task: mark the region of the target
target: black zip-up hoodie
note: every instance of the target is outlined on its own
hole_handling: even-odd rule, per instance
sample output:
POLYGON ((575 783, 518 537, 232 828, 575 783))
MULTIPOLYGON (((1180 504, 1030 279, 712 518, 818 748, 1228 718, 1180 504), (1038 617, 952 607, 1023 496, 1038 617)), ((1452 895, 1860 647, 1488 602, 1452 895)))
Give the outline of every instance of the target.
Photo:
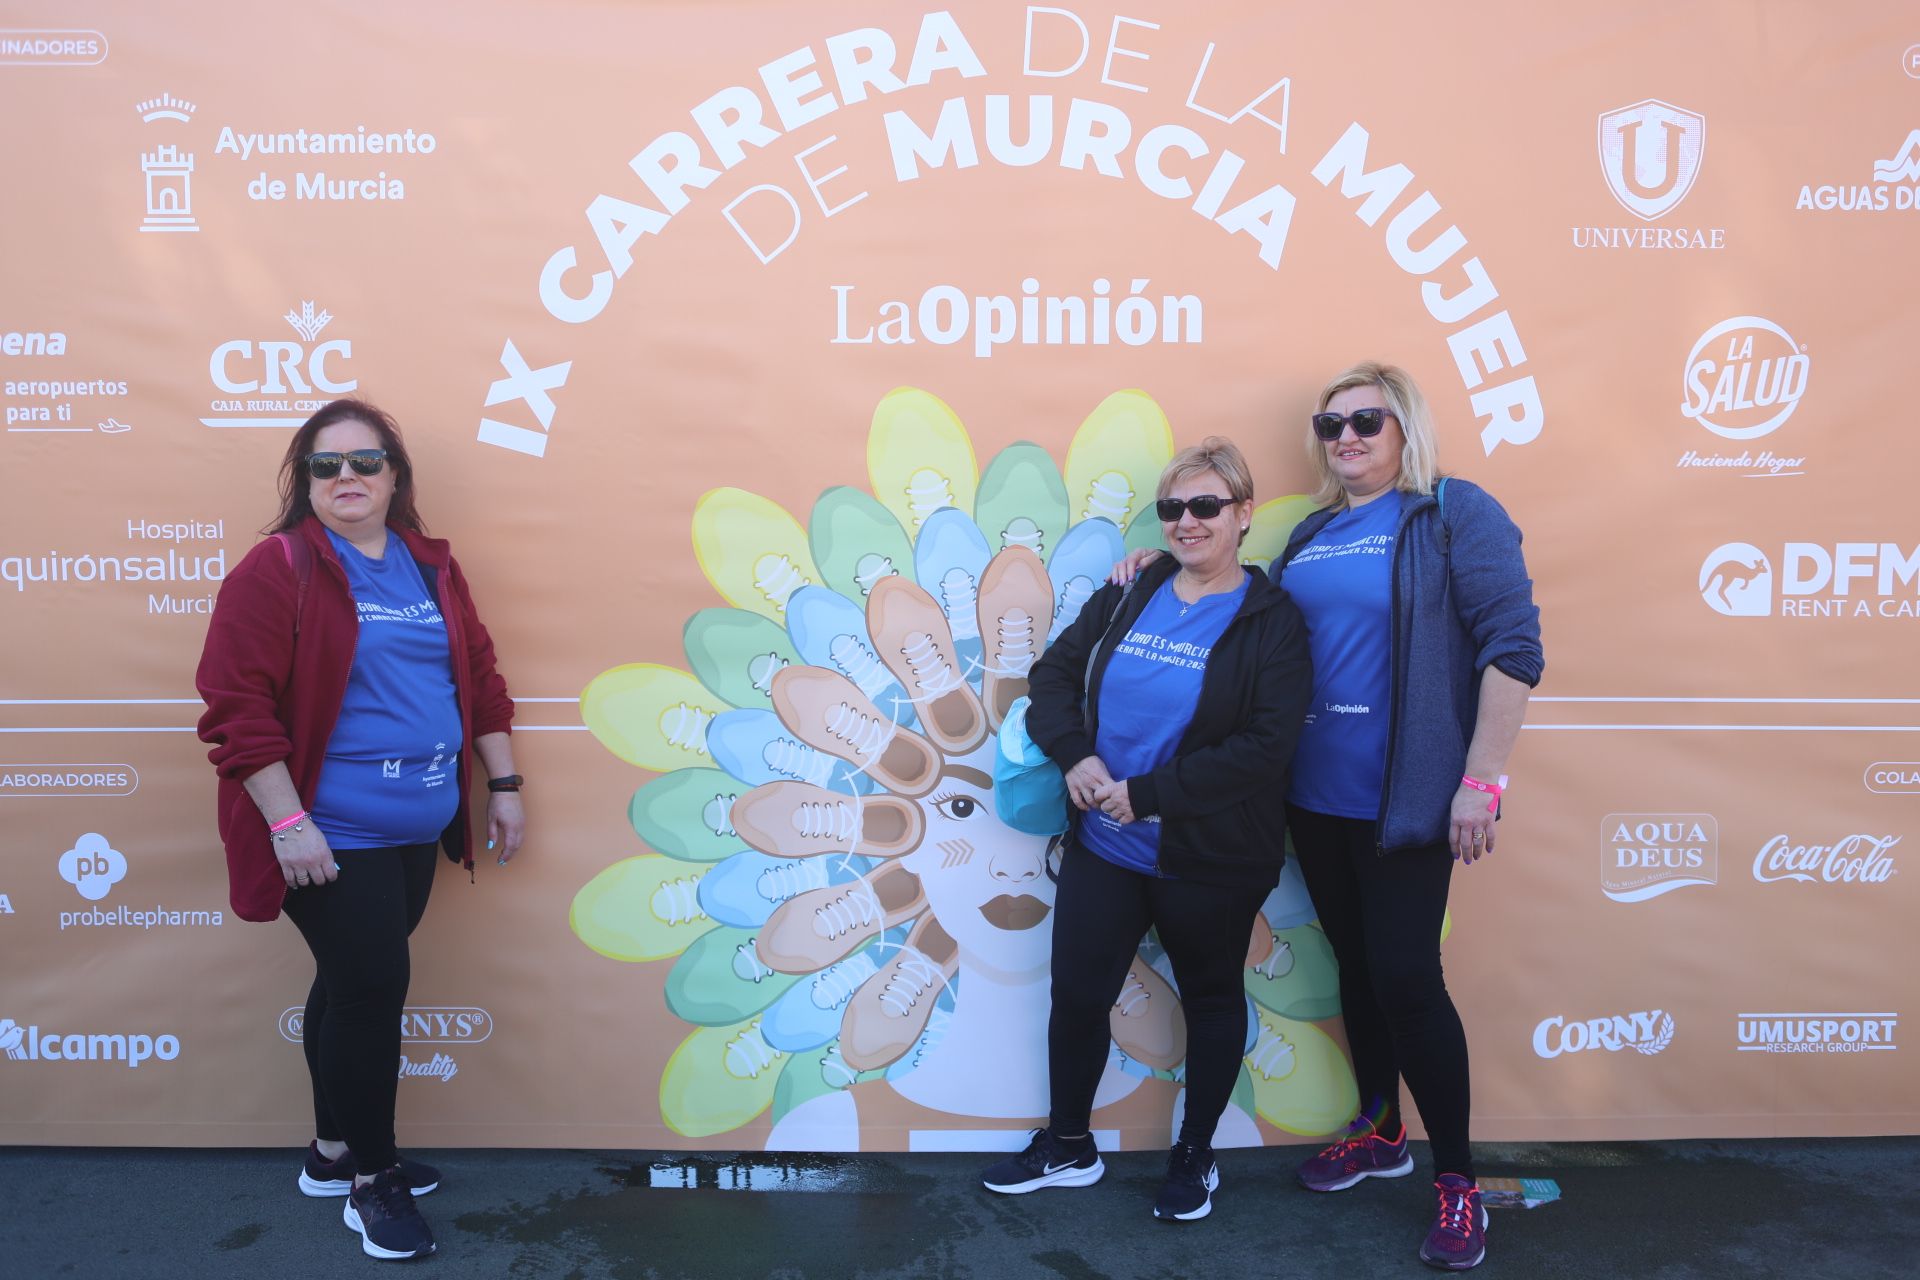
MULTIPOLYGON (((1135 819, 1160 815, 1159 871, 1205 883, 1272 887, 1284 863, 1286 777, 1311 698, 1312 682, 1307 632, 1301 612, 1287 593, 1258 571, 1250 571, 1243 604, 1210 652, 1192 718, 1171 762, 1127 781, 1135 819)), ((1116 637, 1123 637, 1159 587, 1179 569, 1170 555, 1145 567, 1130 591, 1108 584, 1091 596, 1074 622, 1050 645, 1031 670, 1028 734, 1065 771, 1096 753, 1097 714, 1104 675, 1116 637)))

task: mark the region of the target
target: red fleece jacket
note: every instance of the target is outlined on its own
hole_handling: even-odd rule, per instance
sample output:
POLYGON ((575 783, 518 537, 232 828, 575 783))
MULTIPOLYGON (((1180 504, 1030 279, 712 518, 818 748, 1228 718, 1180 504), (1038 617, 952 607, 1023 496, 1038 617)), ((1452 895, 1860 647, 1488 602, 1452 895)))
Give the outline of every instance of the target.
MULTIPOLYGON (((266 538, 235 566, 220 588, 195 680, 207 708, 198 725, 219 778, 217 792, 218 829, 227 853, 232 910, 243 919, 268 922, 278 917, 286 888, 264 819, 243 788, 244 779, 272 763, 284 761, 302 801, 311 806, 329 740, 343 702, 358 634, 357 611, 345 573, 320 522, 311 516, 288 536, 303 539, 312 555, 305 602, 300 605, 299 578, 279 540, 266 538)), ((445 620, 459 712, 469 743, 483 734, 510 730, 514 707, 496 667, 493 645, 474 608, 467 584, 445 541, 389 526, 411 551, 435 595, 445 620)), ((472 868, 468 799, 468 769, 459 770, 459 808, 440 840, 449 858, 472 868)))

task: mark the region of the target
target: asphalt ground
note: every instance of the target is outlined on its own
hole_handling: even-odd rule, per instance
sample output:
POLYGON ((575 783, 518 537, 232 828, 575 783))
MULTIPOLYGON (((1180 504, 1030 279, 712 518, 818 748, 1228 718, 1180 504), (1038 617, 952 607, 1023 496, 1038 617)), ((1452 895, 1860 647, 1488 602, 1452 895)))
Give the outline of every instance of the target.
MULTIPOLYGON (((617 1151, 468 1150, 409 1153, 443 1168, 443 1187, 419 1201, 440 1241, 437 1256, 403 1266, 474 1280, 645 1280, 685 1277, 873 1278, 1022 1277, 1098 1280, 1103 1277, 1415 1277, 1434 1274, 1415 1257, 1433 1202, 1424 1146, 1415 1143, 1416 1175, 1316 1196, 1292 1183, 1291 1168, 1307 1149, 1224 1151, 1213 1215, 1195 1224, 1157 1223, 1149 1214, 1165 1158, 1149 1152, 1107 1156, 1107 1176, 1097 1186, 1004 1197, 982 1190, 976 1176, 989 1158, 967 1155, 715 1156, 617 1151)), ((1920 1275, 1920 1137, 1835 1140, 1691 1141, 1597 1144, 1481 1144, 1475 1149, 1481 1175, 1553 1178, 1563 1199, 1541 1207, 1493 1209, 1484 1277, 1908 1277, 1920 1275)), ((0 1148, 0 1278, 66 1276, 108 1280, 373 1274, 397 1265, 368 1259, 340 1218, 342 1201, 303 1198, 295 1186, 301 1153, 264 1150, 0 1148)))

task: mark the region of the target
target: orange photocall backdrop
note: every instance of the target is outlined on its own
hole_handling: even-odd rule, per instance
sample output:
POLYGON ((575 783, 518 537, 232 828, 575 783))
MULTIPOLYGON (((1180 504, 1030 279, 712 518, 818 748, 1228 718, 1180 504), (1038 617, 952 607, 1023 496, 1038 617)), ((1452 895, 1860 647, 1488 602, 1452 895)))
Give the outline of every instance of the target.
MULTIPOLYGON (((839 1097, 820 1057, 770 1048, 757 1004, 702 1020, 686 1013, 721 931, 693 900, 711 866, 648 838, 635 791, 681 765, 711 769, 704 717, 738 706, 704 690, 692 618, 710 608, 780 626, 782 604, 752 585, 770 566, 829 581, 815 501, 842 485, 908 529, 949 496, 1000 549, 979 474, 1015 442, 1072 490, 1095 468, 1148 488, 1168 449, 1224 433, 1247 450, 1262 503, 1309 489, 1303 421, 1327 376, 1364 357, 1407 366, 1433 402, 1444 469, 1488 488, 1523 528, 1547 649, 1493 857, 1455 875, 1445 962, 1473 1049, 1476 1137, 1544 1140, 1919 1132, 1912 829, 1920 799, 1920 546, 1907 370, 1920 337, 1920 21, 1910 4, 1436 4, 563 3, 22 3, 0 31, 6 226, 0 241, 0 459, 0 1142, 249 1146, 303 1141, 310 1123, 296 1019, 312 969, 294 929, 231 916, 192 678, 217 581, 257 541, 291 427, 335 394, 372 398, 404 424, 430 528, 454 544, 513 689, 531 835, 520 860, 467 877, 445 863, 415 944, 401 1086, 401 1140, 437 1146, 1013 1146, 1044 1067, 1043 1020, 982 1027, 988 969, 962 968, 916 1053, 839 1097), (1010 1076, 927 1102, 950 1002, 952 1031, 1010 1076), (636 747, 595 719, 595 678, 627 667, 652 738, 636 747), (1130 446, 1100 433, 1116 412, 1145 424, 1130 446)), ((1339 1025, 1309 1004, 1264 1018, 1243 1079, 1248 1141, 1301 1142, 1344 1121, 1337 1048, 1296 1111, 1268 1104, 1339 1025)), ((1164 1121, 1119 1120, 1126 1145, 1164 1145, 1164 1121)), ((750 946, 712 990, 747 991, 750 946)))

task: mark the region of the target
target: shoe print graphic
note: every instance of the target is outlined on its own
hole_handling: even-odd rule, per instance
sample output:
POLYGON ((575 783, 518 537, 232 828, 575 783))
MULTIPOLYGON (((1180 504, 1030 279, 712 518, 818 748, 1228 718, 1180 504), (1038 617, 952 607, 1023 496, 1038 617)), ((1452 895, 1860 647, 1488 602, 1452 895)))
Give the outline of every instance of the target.
MULTIPOLYGON (((683 629, 684 665, 643 661, 608 667, 581 694, 582 720, 605 749, 643 773, 627 809, 637 851, 594 874, 575 894, 569 926, 589 949, 634 964, 671 960, 663 989, 668 1013, 688 1026, 659 1080, 659 1118, 678 1134, 698 1139, 769 1124, 766 1146, 859 1149, 875 1092, 959 1120, 1043 1116, 1054 847, 999 823, 992 806, 993 732, 1026 687, 1029 668, 1130 546, 1161 545, 1151 498, 1174 444, 1164 413, 1144 391, 1115 391, 1074 433, 1063 467, 1038 443, 1013 443, 980 467, 964 425, 937 395, 906 386, 880 397, 868 436, 868 491, 844 484, 825 489, 804 522, 762 496, 717 488, 694 505, 695 559, 725 605, 695 611, 683 629)), ((1319 1134, 1345 1126, 1357 1104, 1340 1046, 1312 1023, 1337 1015, 1333 967, 1296 876, 1270 896, 1247 949, 1252 1032, 1235 1102, 1251 1135, 1254 1114, 1281 1131, 1319 1134)), ((1109 1066, 1099 1104, 1156 1088, 1175 1098, 1184 1075, 1186 1033, 1169 962, 1150 934, 1114 1002, 1109 1066)), ((1264 565, 1311 504, 1292 496, 1259 507, 1243 556, 1264 565)), ((875 1121, 866 1146, 900 1141, 875 1121)))

